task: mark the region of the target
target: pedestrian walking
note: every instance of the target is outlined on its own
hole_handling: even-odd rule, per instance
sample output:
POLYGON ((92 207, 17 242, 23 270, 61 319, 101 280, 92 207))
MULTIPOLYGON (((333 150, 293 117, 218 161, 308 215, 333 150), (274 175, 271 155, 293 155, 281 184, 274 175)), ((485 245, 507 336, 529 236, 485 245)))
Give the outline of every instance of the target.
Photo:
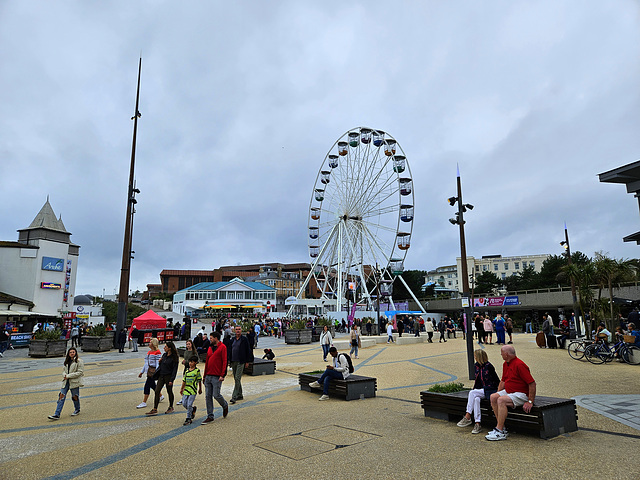
POLYGON ((323 352, 323 361, 327 362, 327 357, 329 350, 329 348, 333 345, 331 333, 329 330, 327 325, 325 325, 320 335, 320 342, 323 352))
MULTIPOLYGON (((199 355, 196 349, 191 340, 186 340, 185 350, 182 361, 183 369, 183 379, 189 368, 189 363, 190 359, 195 358, 197 364, 199 360, 199 355)), ((182 405, 183 399, 180 399, 177 403, 177 405, 182 405)))
POLYGON ((493 322, 495 326, 497 341, 496 343, 499 345, 505 345, 506 341, 505 336, 505 328, 506 324, 504 319, 502 318, 502 314, 499 312, 493 322))
POLYGON ((440 343, 444 340, 445 344, 447 341, 445 337, 445 331, 447 330, 447 326, 444 320, 441 318, 438 324, 438 330, 440 334, 440 336, 439 343, 440 343))
POLYGON ((7 328, 5 323, 0 330, 0 357, 4 357, 4 352, 9 348, 10 340, 10 333, 7 328))
POLYGON ((73 347, 77 347, 78 345, 79 333, 79 329, 77 325, 74 325, 71 330, 71 346, 73 347))
POLYGON ((486 343, 487 337, 489 341, 489 344, 493 344, 492 340, 493 326, 493 325, 488 315, 484 318, 483 322, 483 326, 485 334, 485 345, 486 343))
MULTIPOLYGON (((138 409, 147 407, 147 401, 150 394, 151 390, 155 391, 156 385, 154 378, 162 353, 159 349, 159 342, 157 338, 152 338, 149 343, 149 350, 145 356, 143 368, 137 377, 141 378, 146 373, 146 378, 143 393, 143 401, 136 407, 138 409)), ((160 401, 164 400, 164 396, 161 396, 160 401)))
POLYGON ((351 330, 350 337, 350 342, 351 346, 350 355, 354 355, 354 351, 355 353, 354 358, 358 359, 358 350, 361 346, 360 333, 360 328, 354 325, 351 330))
POLYGON ((228 360, 230 361, 235 383, 230 403, 234 404, 239 400, 243 400, 243 394, 242 390, 241 379, 244 369, 248 367, 248 364, 254 361, 253 349, 246 336, 242 336, 242 326, 235 326, 235 336, 231 341, 231 349, 227 352, 228 360))
POLYGON ((392 321, 388 321, 386 329, 387 331, 388 338, 387 343, 394 343, 395 341, 393 337, 393 326, 391 322, 392 321))
POLYGON ((157 408, 160 400, 162 388, 165 387, 168 395, 169 403, 169 407, 164 414, 169 414, 174 411, 173 404, 174 404, 173 383, 177 374, 179 359, 177 351, 173 342, 169 341, 164 346, 164 353, 161 358, 157 369, 154 378, 157 382, 154 397, 154 408, 145 414, 151 416, 157 414, 157 408))
POLYGON ((188 368, 183 377, 180 393, 182 397, 181 403, 187 411, 187 417, 183 425, 188 425, 192 423, 196 412, 197 407, 193 405, 197 394, 202 394, 202 379, 200 370, 196 366, 198 362, 198 356, 194 357, 190 357, 188 363, 188 368))
POLYGON ((371 320, 368 320, 366 324, 367 337, 372 335, 372 325, 371 320))
POLYGON ((211 336, 212 338, 211 345, 207 353, 204 375, 205 393, 207 416, 201 425, 206 425, 214 421, 214 415, 213 398, 223 407, 223 418, 226 418, 228 414, 228 404, 220 392, 222 383, 226 377, 228 357, 226 345, 220 341, 220 332, 213 332, 211 336))
POLYGON ((62 386, 57 403, 57 406, 54 414, 47 417, 52 420, 59 420, 68 392, 71 391, 72 399, 74 406, 74 410, 71 416, 77 416, 80 412, 79 388, 83 386, 82 379, 84 372, 84 363, 78 356, 76 347, 71 347, 68 351, 63 366, 63 375, 62 386))
POLYGON ((512 337, 513 331, 513 321, 510 316, 506 315, 505 316, 505 330, 509 337, 509 342, 508 340, 507 344, 513 344, 513 335, 512 337))
POLYGON ((433 343, 433 338, 434 330, 431 318, 429 317, 425 323, 425 330, 428 336, 428 343, 433 343))

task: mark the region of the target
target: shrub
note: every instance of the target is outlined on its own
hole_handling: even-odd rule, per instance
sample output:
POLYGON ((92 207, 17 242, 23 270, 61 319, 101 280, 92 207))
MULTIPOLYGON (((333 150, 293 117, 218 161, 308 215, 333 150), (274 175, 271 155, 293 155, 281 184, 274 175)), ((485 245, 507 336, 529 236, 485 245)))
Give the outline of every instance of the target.
POLYGON ((452 383, 436 384, 432 386, 428 389, 429 392, 440 393, 453 393, 458 392, 464 390, 464 386, 463 383, 457 382, 450 382, 452 383))
POLYGON ((290 325, 289 329, 296 330, 302 330, 306 328, 306 321, 302 319, 298 319, 290 325))
POLYGON ((60 340, 62 334, 61 330, 57 328, 53 331, 49 331, 41 327, 35 334, 34 338, 38 340, 60 340))
POLYGON ((106 328, 104 324, 98 324, 93 326, 88 329, 87 335, 92 336, 99 336, 101 337, 106 336, 106 328))

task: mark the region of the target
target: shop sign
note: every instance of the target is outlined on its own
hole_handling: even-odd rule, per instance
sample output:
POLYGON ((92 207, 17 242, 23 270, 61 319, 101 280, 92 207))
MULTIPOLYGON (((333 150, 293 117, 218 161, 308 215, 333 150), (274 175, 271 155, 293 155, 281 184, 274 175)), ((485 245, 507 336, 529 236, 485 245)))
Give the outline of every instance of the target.
POLYGON ((519 301, 518 296, 506 296, 504 302, 504 306, 508 306, 519 305, 519 301))
POLYGON ((42 265, 41 270, 57 271, 62 272, 64 269, 64 260, 59 258, 47 257, 46 256, 42 258, 42 265))
POLYGON ((62 287, 62 285, 58 283, 45 282, 41 282, 41 288, 44 289, 61 289, 62 287))

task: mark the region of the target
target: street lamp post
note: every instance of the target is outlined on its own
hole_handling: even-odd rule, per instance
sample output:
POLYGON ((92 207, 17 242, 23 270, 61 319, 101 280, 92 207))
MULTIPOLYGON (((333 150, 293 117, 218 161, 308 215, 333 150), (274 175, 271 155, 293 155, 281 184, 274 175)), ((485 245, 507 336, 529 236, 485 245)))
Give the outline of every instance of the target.
POLYGON ((450 205, 454 206, 457 202, 458 208, 455 218, 449 219, 450 223, 459 226, 460 245, 461 255, 461 272, 463 291, 463 308, 465 317, 466 329, 467 357, 469 375, 469 379, 473 380, 475 376, 473 349, 472 327, 471 327, 473 308, 470 301, 469 277, 468 273, 464 227, 465 222, 463 216, 466 211, 475 208, 471 204, 463 204, 460 173, 458 167, 457 172, 457 196, 448 199, 450 205))
MULTIPOLYGON (((579 323, 579 319, 577 316, 578 311, 578 307, 576 289, 575 281, 572 275, 570 278, 571 286, 573 309, 573 311, 576 316, 575 327, 577 337, 581 336, 581 331, 579 323)), ((572 265, 570 246, 567 226, 565 221, 564 229, 565 235, 565 240, 559 243, 565 248, 567 257, 567 261, 568 265, 572 265)))

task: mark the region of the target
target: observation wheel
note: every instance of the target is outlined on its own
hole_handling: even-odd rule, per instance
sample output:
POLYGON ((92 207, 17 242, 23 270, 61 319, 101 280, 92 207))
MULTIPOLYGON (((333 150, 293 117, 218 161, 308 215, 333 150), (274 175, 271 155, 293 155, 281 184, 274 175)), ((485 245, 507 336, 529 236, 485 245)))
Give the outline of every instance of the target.
POLYGON ((310 201, 308 227, 308 242, 311 267, 311 273, 298 295, 299 298, 309 279, 313 277, 324 299, 335 301, 336 310, 340 312, 346 299, 366 303, 368 307, 373 307, 372 295, 376 295, 376 286, 380 280, 388 285, 404 270, 404 261, 411 242, 414 213, 413 181, 408 161, 399 143, 387 132, 365 127, 360 127, 348 131, 335 142, 325 157, 317 174, 310 201))

